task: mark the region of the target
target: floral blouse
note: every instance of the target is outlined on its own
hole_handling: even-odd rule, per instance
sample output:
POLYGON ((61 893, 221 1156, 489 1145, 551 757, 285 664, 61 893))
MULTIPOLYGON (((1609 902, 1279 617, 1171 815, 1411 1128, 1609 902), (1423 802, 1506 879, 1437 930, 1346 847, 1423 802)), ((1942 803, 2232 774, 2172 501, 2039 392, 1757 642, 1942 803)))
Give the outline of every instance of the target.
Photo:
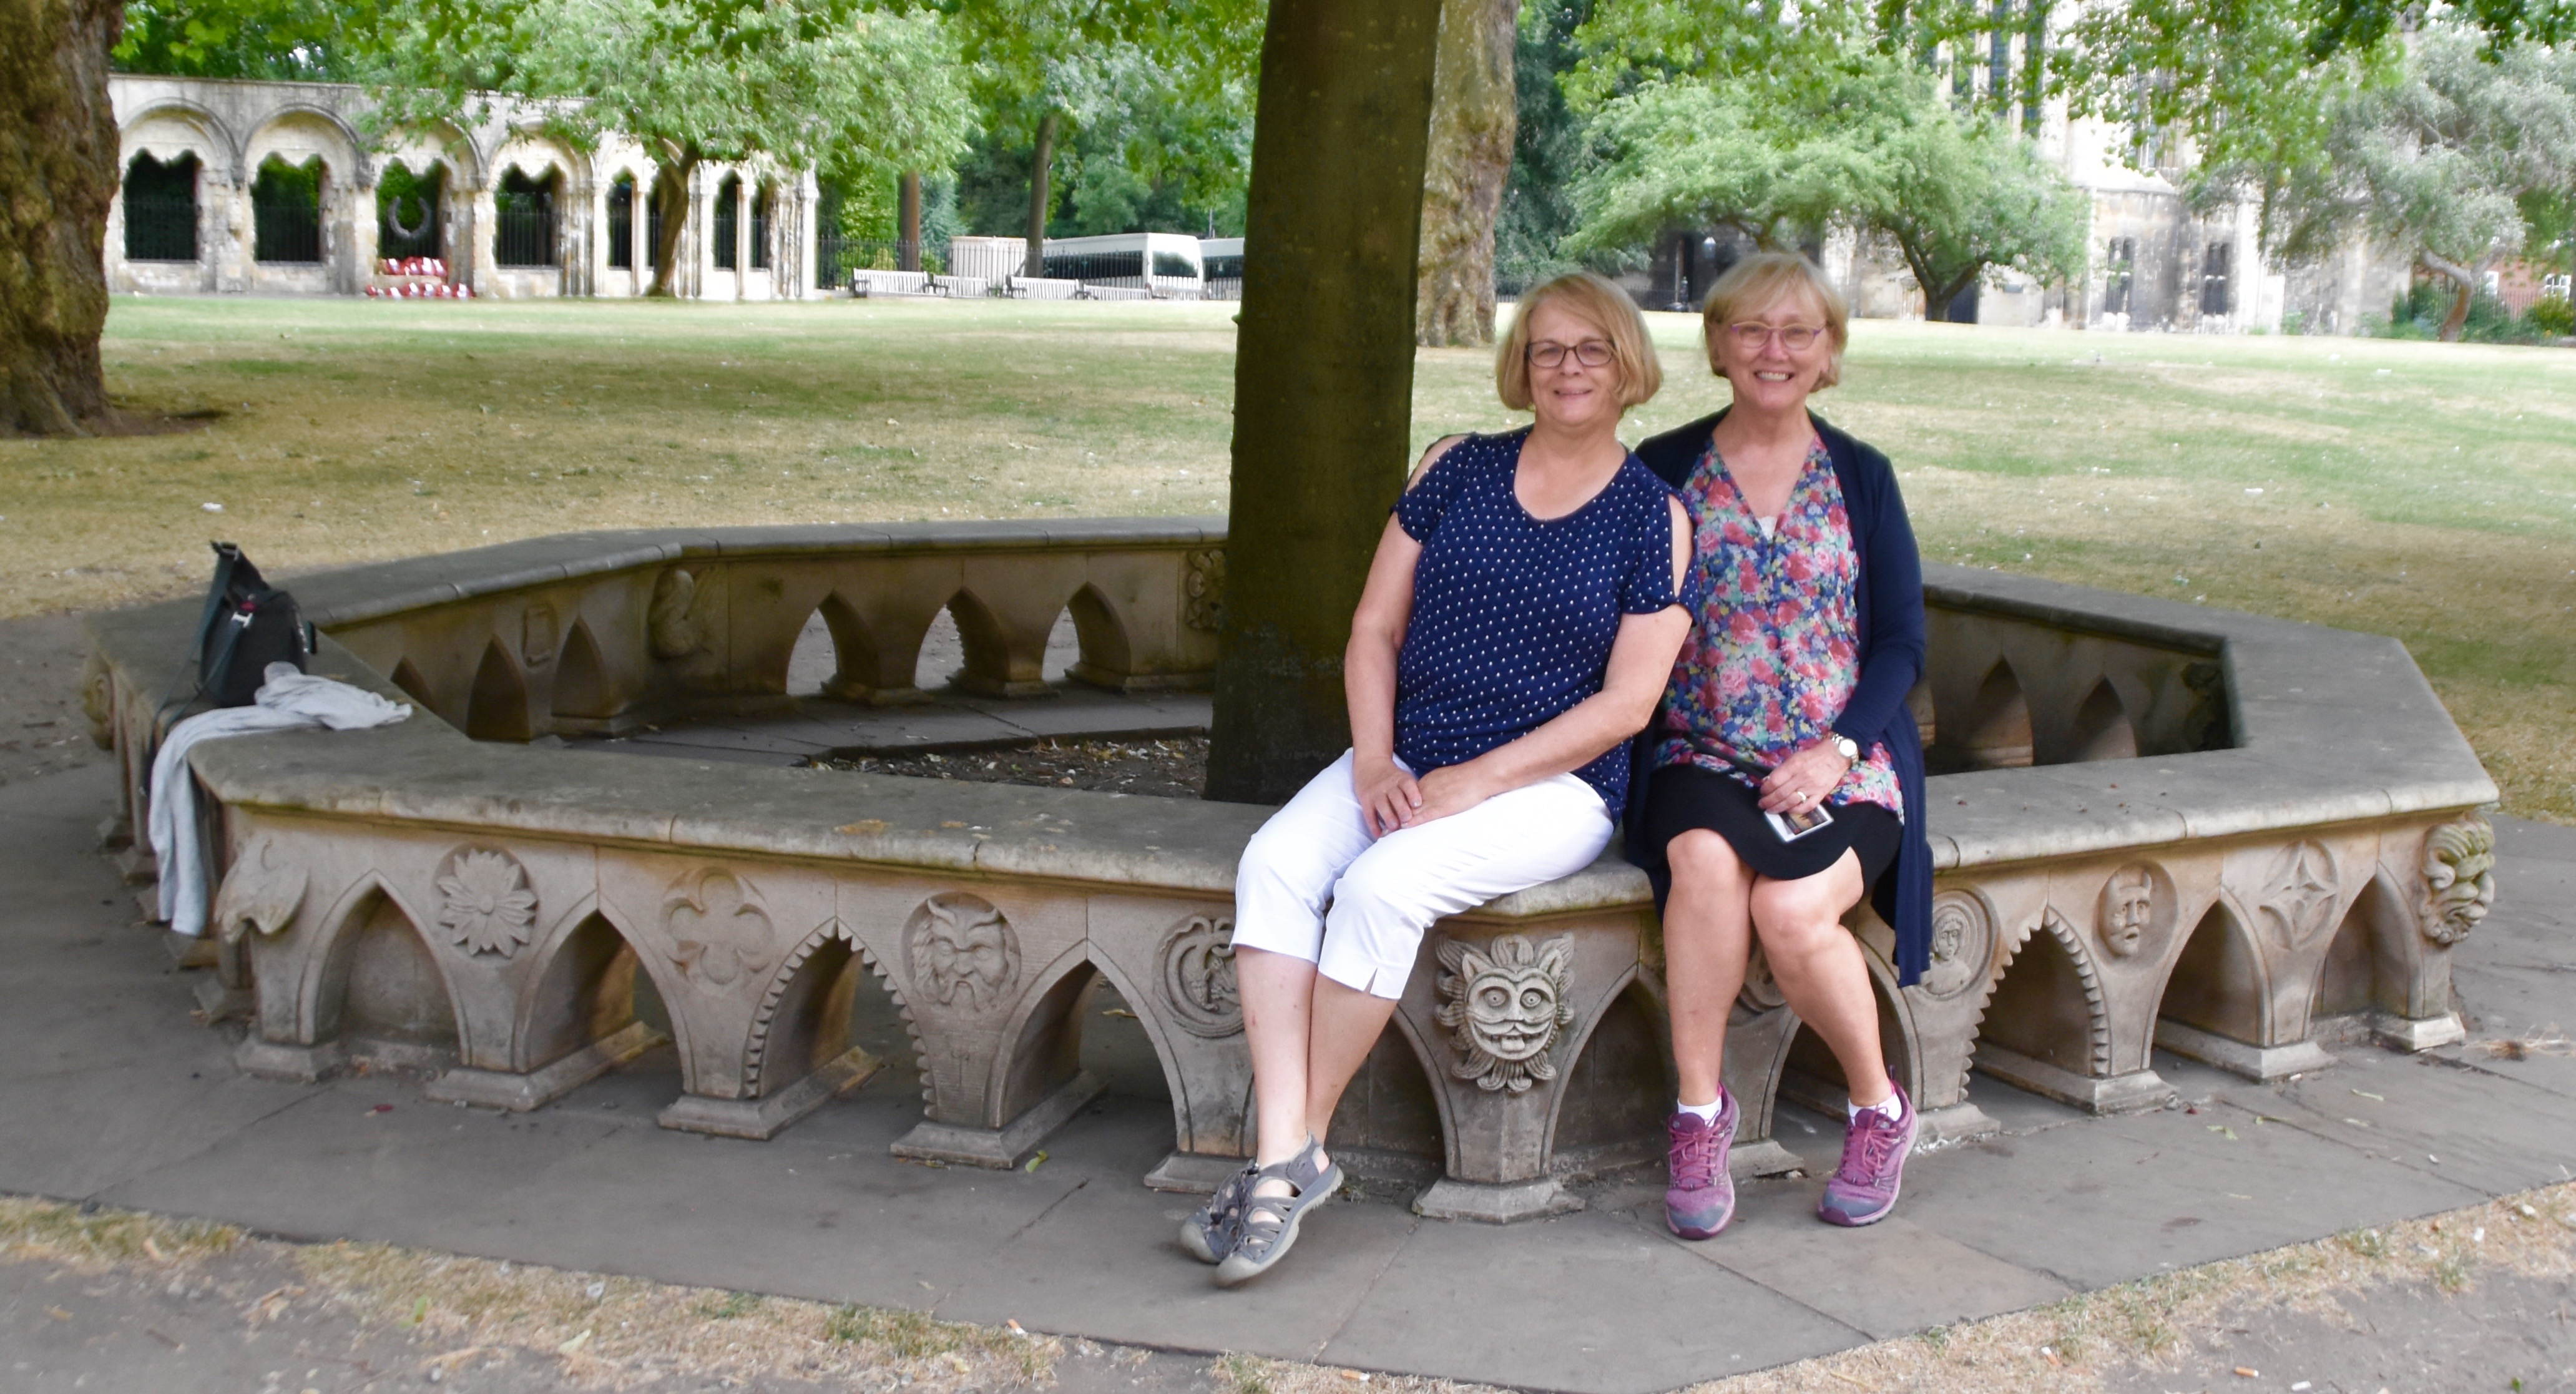
MULTIPOLYGON (((1711 443, 1680 493, 1695 525, 1693 582, 1702 599, 1697 623, 1680 653, 1668 686, 1663 731, 1654 753, 1655 768, 1690 763, 1758 787, 1759 777, 1731 762, 1735 756, 1767 767, 1828 736, 1858 680, 1856 583, 1858 560, 1840 486, 1826 447, 1814 441, 1787 504, 1766 536, 1711 443)), ((1874 742, 1828 797, 1829 804, 1868 803, 1902 816, 1903 802, 1890 751, 1874 742)))

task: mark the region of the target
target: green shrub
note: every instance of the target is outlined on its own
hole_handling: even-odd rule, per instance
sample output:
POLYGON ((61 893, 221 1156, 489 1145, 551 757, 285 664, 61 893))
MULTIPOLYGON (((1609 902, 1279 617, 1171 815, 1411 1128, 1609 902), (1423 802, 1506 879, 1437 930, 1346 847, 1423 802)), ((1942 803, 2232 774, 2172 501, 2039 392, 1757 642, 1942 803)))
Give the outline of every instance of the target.
POLYGON ((2534 332, 2536 337, 2554 339, 2576 335, 2576 304, 2565 297, 2552 296, 2535 301, 2526 313, 2525 322, 2534 332))

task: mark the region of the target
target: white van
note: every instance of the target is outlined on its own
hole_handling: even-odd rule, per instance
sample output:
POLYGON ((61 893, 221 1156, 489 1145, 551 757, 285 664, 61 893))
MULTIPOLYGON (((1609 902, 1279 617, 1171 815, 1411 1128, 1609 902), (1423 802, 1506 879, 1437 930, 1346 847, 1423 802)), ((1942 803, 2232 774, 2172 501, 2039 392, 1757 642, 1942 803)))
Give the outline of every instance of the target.
POLYGON ((1198 299, 1205 293, 1199 239, 1185 234, 1132 233, 1046 240, 1043 253, 1047 279, 1076 280, 1086 285, 1143 291, 1157 298, 1198 299))

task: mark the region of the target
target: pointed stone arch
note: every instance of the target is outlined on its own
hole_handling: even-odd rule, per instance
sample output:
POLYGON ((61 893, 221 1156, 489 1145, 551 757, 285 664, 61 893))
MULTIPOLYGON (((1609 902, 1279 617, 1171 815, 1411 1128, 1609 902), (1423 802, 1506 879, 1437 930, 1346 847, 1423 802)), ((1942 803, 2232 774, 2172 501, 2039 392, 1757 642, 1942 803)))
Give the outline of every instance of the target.
MULTIPOLYGON (((2107 997, 2096 966, 2076 927, 2051 907, 2000 965, 1984 1002, 1973 1059, 1974 1067, 2005 1082, 2096 1111, 2109 1111, 2097 1086, 2113 1072, 2112 1036, 2107 997)), ((2135 1106, 2124 1097, 2118 1106, 2135 1106)))
POLYGON ((1998 660, 1982 681, 1963 720, 1958 724, 1952 752, 1958 768, 1973 769, 2027 767, 2033 763, 2032 719, 2025 689, 2008 658, 1998 660))
POLYGON ((2078 709, 2068 738, 2067 763, 2134 758, 2139 754, 2136 730, 2123 701, 2108 676, 2098 681, 2078 709))
POLYGON ((1670 1028, 1665 1002, 1633 968, 1609 994, 1606 1005, 1586 1021, 1583 1035, 1565 1044, 1563 1077, 1549 1123, 1545 1153, 1561 1167, 1590 1171, 1653 1160, 1665 1143, 1663 1127, 1676 1086, 1671 1064, 1670 1028))
POLYGON ((432 695, 433 689, 419 668, 409 657, 405 656, 398 660, 389 678, 393 685, 411 697, 424 708, 434 710, 436 705, 432 695))
POLYGON ((2310 992, 2310 1026, 2313 1033, 2328 1019, 2360 1018, 2377 1009, 2405 1018, 2427 1014, 2412 1010, 2407 990, 2414 976, 2415 918, 2405 897, 2384 871, 2376 873, 2348 909, 2332 940, 2310 992))
POLYGON ((557 717, 588 721, 614 719, 622 705, 611 681, 604 656, 586 620, 576 619, 565 639, 555 667, 550 711, 557 717))
POLYGON ((1066 671, 1068 678, 1115 691, 1125 691, 1132 685, 1134 668, 1133 647, 1126 623, 1106 594, 1096 584, 1086 583, 1068 601, 1067 609, 1075 630, 1080 656, 1066 671))
POLYGON ((2241 914, 2223 894, 2194 925, 2159 994, 2158 1023, 2174 1022, 2203 1033, 2250 1045, 2259 1045, 2270 1037, 2273 1007, 2269 968, 2248 916, 2241 914))
POLYGON ((324 922, 324 938, 311 949, 300 999, 301 1035, 305 1044, 337 1043, 344 1057, 396 1068, 441 1068, 454 1062, 467 1032, 452 981, 416 918, 384 880, 371 874, 345 894, 324 922))
POLYGON ((470 688, 467 708, 466 735, 477 741, 525 742, 534 737, 526 681, 506 647, 497 637, 487 642, 470 688))

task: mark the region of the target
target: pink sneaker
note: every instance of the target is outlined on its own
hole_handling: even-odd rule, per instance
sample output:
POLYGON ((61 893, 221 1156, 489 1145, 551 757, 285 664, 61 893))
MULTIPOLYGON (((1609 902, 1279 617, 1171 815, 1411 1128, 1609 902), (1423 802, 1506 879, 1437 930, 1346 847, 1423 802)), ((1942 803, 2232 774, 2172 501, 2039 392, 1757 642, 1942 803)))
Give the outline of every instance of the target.
POLYGON ((1866 1226, 1884 1218, 1893 1208, 1900 1192, 1903 1167, 1918 1134, 1918 1118, 1910 1100, 1899 1086, 1893 1096, 1901 1106, 1901 1118, 1892 1122, 1875 1108, 1863 1109, 1849 1128, 1839 1166, 1825 1188, 1817 1213, 1825 1222, 1848 1227, 1866 1226))
POLYGON ((1713 1237, 1731 1221, 1735 1198, 1727 1161, 1740 1116, 1733 1096, 1721 1089, 1721 1110, 1712 1124, 1687 1111, 1676 1111, 1668 1121, 1669 1147, 1668 1158, 1667 1223, 1672 1232, 1685 1239, 1698 1240, 1713 1237))

